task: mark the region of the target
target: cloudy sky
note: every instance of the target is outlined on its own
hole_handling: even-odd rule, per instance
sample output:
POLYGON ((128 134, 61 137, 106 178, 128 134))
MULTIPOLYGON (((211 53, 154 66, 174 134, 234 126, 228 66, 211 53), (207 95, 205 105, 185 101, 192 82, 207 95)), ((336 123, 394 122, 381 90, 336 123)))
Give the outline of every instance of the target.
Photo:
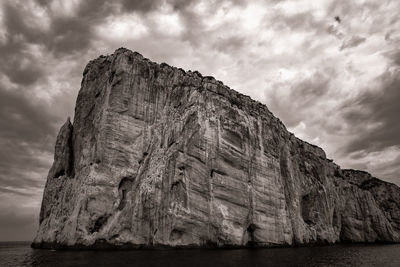
POLYGON ((74 105, 85 65, 91 59, 111 53, 119 47, 125 47, 138 52, 156 62, 162 62, 216 77, 230 87, 266 104, 298 137, 320 146, 342 167, 366 170, 385 180, 400 184, 400 23, 400 0, 375 0, 333 1, 329 0, 267 1, 237 0, 226 1, 162 0, 121 0, 108 2, 97 0, 1 0, 0 8, 0 240, 32 240, 36 230, 41 199, 47 172, 52 163, 55 138, 59 128, 69 115, 73 117, 74 105))

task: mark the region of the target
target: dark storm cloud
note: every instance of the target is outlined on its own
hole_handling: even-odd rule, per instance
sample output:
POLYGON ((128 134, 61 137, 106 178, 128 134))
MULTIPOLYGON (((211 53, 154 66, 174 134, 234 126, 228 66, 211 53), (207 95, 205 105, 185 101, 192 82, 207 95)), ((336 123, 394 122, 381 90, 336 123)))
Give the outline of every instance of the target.
POLYGON ((21 11, 21 6, 19 2, 15 2, 15 4, 11 4, 7 3, 3 5, 3 13, 4 26, 7 33, 7 37, 9 38, 9 42, 5 45, 3 47, 10 50, 12 52, 16 52, 23 47, 25 42, 39 42, 40 39, 44 37, 44 31, 41 29, 29 24, 24 19, 23 11, 21 11), (19 36, 19 42, 17 41, 19 36))
MULTIPOLYGON (((21 53, 28 44, 35 44, 44 46, 47 53, 53 53, 57 56, 63 56, 71 53, 78 52, 84 53, 89 47, 94 36, 93 27, 97 25, 116 12, 115 6, 111 6, 108 1, 101 1, 90 0, 86 1, 81 1, 77 8, 77 12, 69 16, 61 16, 54 14, 50 7, 51 1, 36 1, 47 13, 49 17, 49 28, 45 29, 29 24, 26 19, 29 11, 24 8, 24 3, 16 1, 10 4, 4 4, 3 8, 4 12, 4 24, 7 35, 7 42, 0 47, 2 53, 10 58, 17 53, 21 53)), ((20 60, 25 59, 24 55, 20 55, 13 60, 20 60)))
POLYGON ((223 38, 219 37, 215 42, 213 45, 213 48, 220 52, 226 53, 230 53, 243 47, 245 43, 245 37, 235 36, 229 36, 231 37, 223 38))
POLYGON ((162 3, 168 3, 177 11, 185 9, 192 1, 163 1, 159 0, 127 1, 124 0, 111 2, 107 1, 87 0, 80 2, 75 13, 68 16, 60 16, 54 13, 50 7, 51 1, 41 0, 37 0, 37 3, 46 11, 49 16, 49 28, 45 29, 30 24, 27 20, 29 13, 23 2, 17 1, 3 4, 4 22, 4 29, 6 33, 6 42, 0 45, 0 52, 3 56, 0 71, 7 76, 12 82, 23 85, 29 85, 34 83, 42 77, 45 73, 42 66, 38 64, 35 57, 40 56, 32 52, 28 51, 28 46, 34 44, 39 46, 48 53, 52 53, 57 57, 69 56, 73 53, 85 54, 87 50, 91 48, 91 42, 95 37, 94 27, 104 23, 109 16, 121 14, 128 12, 134 12, 145 13, 160 8, 162 3))
MULTIPOLYGON (((9 188, 21 189, 26 188, 39 188, 43 185, 44 177, 49 167, 49 161, 43 159, 44 155, 51 155, 53 149, 47 148, 45 142, 42 147, 31 147, 25 144, 21 141, 13 141, 5 142, 2 138, 1 143, 3 148, 0 154, 0 189, 9 188)), ((54 143, 54 140, 49 138, 48 143, 54 143)))
POLYGON ((268 96, 267 99, 268 106, 278 117, 282 119, 286 126, 291 127, 295 126, 307 117, 305 113, 309 112, 314 113, 313 107, 329 92, 330 86, 330 75, 334 76, 336 75, 334 71, 330 69, 325 69, 327 70, 315 72, 311 77, 296 82, 290 81, 290 85, 288 89, 288 95, 282 95, 278 92, 268 96))
POLYGON ((180 11, 185 9, 190 6, 195 2, 197 1, 193 0, 132 0, 121 0, 120 3, 123 9, 123 10, 128 11, 145 12, 144 13, 156 10, 160 8, 163 4, 167 4, 171 6, 175 11, 180 11))
POLYGON ((32 55, 26 51, 27 46, 26 44, 32 40, 37 40, 42 34, 41 32, 32 28, 24 23, 16 7, 13 7, 9 5, 4 5, 4 22, 7 40, 4 44, 0 44, 0 53, 2 56, 2 63, 0 66, 0 71, 7 76, 12 82, 23 85, 28 85, 37 81, 44 73, 40 65, 34 64, 32 55))
POLYGON ((270 19, 265 25, 265 27, 271 27, 271 23, 279 29, 284 29, 286 28, 296 32, 297 30, 310 32, 311 31, 320 34, 326 31, 325 19, 321 20, 318 19, 314 16, 308 12, 303 12, 292 14, 288 14, 284 12, 275 12, 270 19))
POLYGON ((374 91, 369 91, 363 94, 343 107, 348 110, 343 114, 348 123, 354 126, 358 131, 357 137, 349 143, 346 152, 354 152, 362 150, 369 152, 382 150, 389 147, 400 145, 400 126, 399 122, 400 106, 400 69, 392 71, 388 71, 381 76, 382 89, 374 91))
MULTIPOLYGON (((19 8, 8 7, 15 15, 13 20, 18 20, 18 32, 27 36, 27 41, 42 44, 46 46, 48 50, 54 52, 56 56, 61 56, 76 52, 84 53, 90 47, 95 35, 94 28, 105 22, 108 17, 121 15, 127 13, 137 13, 143 15, 153 11, 158 10, 164 5, 170 6, 174 11, 179 13, 184 17, 186 21, 193 21, 194 12, 191 12, 189 7, 196 1, 174 0, 122 0, 112 1, 86 0, 79 3, 77 10, 72 16, 60 17, 53 14, 50 10, 50 1, 42 1, 37 2, 50 13, 50 29, 46 32, 31 29, 23 23, 23 19, 16 9, 19 8)), ((10 29, 15 25, 11 22, 10 29)))
POLYGON ((393 61, 396 65, 400 66, 400 49, 395 52, 397 53, 394 53, 393 57, 393 61))
POLYGON ((338 16, 341 24, 347 23, 353 19, 358 19, 358 14, 367 15, 373 15, 381 7, 381 3, 377 2, 369 1, 360 2, 356 3, 352 1, 332 1, 327 10, 328 14, 336 14, 337 18, 338 16))
POLYGON ((2 148, 0 151, 0 187, 4 190, 5 187, 13 187, 17 188, 32 187, 37 187, 41 186, 43 182, 39 182, 32 177, 33 174, 41 174, 49 167, 48 162, 43 160, 39 155, 53 152, 54 143, 54 139, 60 118, 49 112, 49 106, 44 103, 36 103, 30 98, 15 90, 6 90, 0 87, 0 143, 2 148))
POLYGON ((392 50, 385 53, 383 54, 396 66, 400 66, 400 49, 394 49, 396 50, 392 50))
POLYGON ((350 39, 343 42, 341 48, 340 46, 340 50, 343 50, 349 48, 355 47, 366 41, 366 38, 364 37, 359 36, 355 35, 356 36, 352 36, 350 39))
MULTIPOLYGON (((222 33, 229 30, 229 28, 225 28, 226 24, 215 29, 206 29, 205 25, 208 20, 201 16, 192 8, 194 3, 199 2, 194 0, 186 1, 182 0, 180 1, 169 1, 175 9, 174 9, 181 16, 185 30, 180 38, 184 41, 188 41, 192 47, 196 48, 206 44, 210 41, 212 42, 211 37, 215 35, 219 36, 222 33)), ((248 3, 246 1, 236 0, 232 0, 228 1, 212 1, 208 2, 207 12, 207 16, 211 16, 215 14, 219 11, 224 11, 223 5, 229 2, 233 6, 245 7, 248 3)), ((221 37, 210 47, 221 52, 222 44, 226 39, 221 37)), ((232 39, 234 42, 233 47, 237 46, 243 37, 239 36, 235 37, 227 37, 232 39)), ((221 15, 222 18, 225 15, 221 15)))
POLYGON ((29 85, 33 84, 38 80, 44 76, 44 70, 39 66, 29 59, 29 55, 27 58, 29 60, 25 66, 17 59, 12 59, 6 56, 5 57, 4 66, 3 64, 1 68, 2 72, 14 83, 22 85, 29 85))
POLYGON ((54 134, 54 123, 59 120, 48 111, 42 103, 35 103, 33 99, 27 97, 21 92, 14 90, 6 90, 0 87, 0 119, 1 137, 6 138, 17 138, 21 140, 24 140, 30 143, 40 143, 50 134, 54 134))
POLYGON ((334 25, 331 25, 326 29, 327 33, 328 33, 334 36, 339 39, 342 39, 344 35, 342 31, 341 33, 340 29, 334 25))
POLYGON ((320 72, 316 72, 312 77, 301 82, 292 87, 292 95, 293 99, 299 99, 302 104, 306 105, 310 103, 310 102, 315 100, 326 94, 329 89, 329 77, 324 73, 320 72))
MULTIPOLYGON (((0 187, 0 192, 4 194, 8 194, 6 193, 18 195, 27 196, 27 197, 32 196, 32 194, 25 192, 23 192, 13 189, 14 188, 10 188, 0 187)), ((0 181, 3 185, 4 181, 0 179, 0 181)))
POLYGON ((82 52, 88 49, 93 38, 93 27, 106 19, 108 15, 112 14, 113 9, 107 5, 107 2, 89 0, 91 1, 82 1, 78 7, 77 13, 70 17, 61 17, 51 16, 51 29, 47 39, 43 40, 50 51, 54 51, 56 55, 63 55, 75 52, 82 52))

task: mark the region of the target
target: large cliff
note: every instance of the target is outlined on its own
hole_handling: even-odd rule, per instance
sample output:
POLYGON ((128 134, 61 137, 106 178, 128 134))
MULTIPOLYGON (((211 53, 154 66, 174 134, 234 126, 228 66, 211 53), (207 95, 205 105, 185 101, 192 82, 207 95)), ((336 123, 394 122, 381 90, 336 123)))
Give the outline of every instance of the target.
POLYGON ((152 62, 137 53, 121 48, 109 56, 102 56, 90 62, 85 69, 80 91, 77 100, 73 125, 69 120, 62 126, 56 142, 54 163, 48 174, 40 215, 40 226, 32 247, 81 248, 119 247, 124 248, 170 246, 271 246, 345 242, 400 242, 400 189, 395 185, 381 181, 362 171, 343 170, 326 157, 322 149, 298 139, 263 105, 229 88, 211 77, 205 77, 198 73, 152 62))

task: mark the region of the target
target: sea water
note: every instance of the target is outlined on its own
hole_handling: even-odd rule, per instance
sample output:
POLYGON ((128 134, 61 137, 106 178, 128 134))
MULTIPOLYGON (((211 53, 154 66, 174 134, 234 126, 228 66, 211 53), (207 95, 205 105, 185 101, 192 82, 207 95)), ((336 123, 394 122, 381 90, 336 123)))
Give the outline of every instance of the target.
POLYGON ((244 249, 186 249, 152 250, 112 251, 61 251, 32 249, 29 242, 0 242, 0 266, 53 266, 57 267, 68 266, 169 266, 177 267, 182 266, 197 266, 201 267, 214 266, 328 266, 378 266, 383 267, 400 266, 400 245, 341 245, 314 247, 282 248, 244 249))

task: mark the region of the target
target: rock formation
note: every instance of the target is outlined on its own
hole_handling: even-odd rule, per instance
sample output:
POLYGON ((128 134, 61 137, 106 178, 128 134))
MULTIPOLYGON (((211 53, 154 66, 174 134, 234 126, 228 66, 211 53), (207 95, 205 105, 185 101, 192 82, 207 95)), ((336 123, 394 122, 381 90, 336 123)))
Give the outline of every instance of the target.
POLYGON ((48 174, 40 215, 40 226, 32 247, 78 248, 85 247, 96 248, 109 247, 126 248, 171 246, 176 247, 214 246, 218 247, 251 246, 286 246, 319 243, 354 242, 398 242, 400 238, 400 190, 396 185, 381 181, 362 171, 344 170, 328 159, 322 149, 298 139, 262 104, 229 88, 213 78, 167 65, 154 63, 137 53, 121 48, 109 56, 102 56, 90 62, 84 70, 81 87, 77 100, 73 125, 69 120, 62 126, 56 142, 54 163, 48 174))

